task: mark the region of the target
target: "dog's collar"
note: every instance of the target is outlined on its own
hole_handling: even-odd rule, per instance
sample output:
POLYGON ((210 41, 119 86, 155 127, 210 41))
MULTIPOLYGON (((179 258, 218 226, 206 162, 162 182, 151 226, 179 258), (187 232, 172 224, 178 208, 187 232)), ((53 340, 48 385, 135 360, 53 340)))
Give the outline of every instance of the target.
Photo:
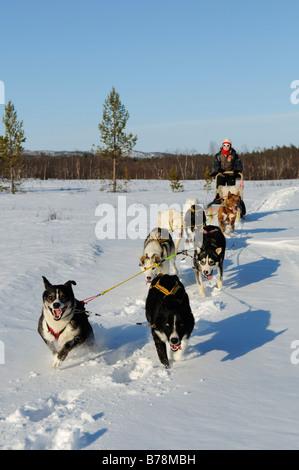
POLYGON ((161 232, 157 231, 155 231, 151 233, 151 236, 153 239, 154 240, 161 244, 166 242, 170 239, 168 238, 159 238, 159 235, 161 235, 161 232))
POLYGON ((175 286, 169 291, 168 289, 161 285, 160 284, 161 277, 154 286, 152 285, 151 284, 150 288, 154 287, 161 291, 165 296, 172 295, 174 295, 180 288, 180 286, 176 280, 176 282, 175 286))
POLYGON ((66 327, 64 328, 59 332, 58 333, 54 332, 54 331, 48 324, 47 322, 47 326, 50 333, 58 340, 61 334, 65 329, 66 327))

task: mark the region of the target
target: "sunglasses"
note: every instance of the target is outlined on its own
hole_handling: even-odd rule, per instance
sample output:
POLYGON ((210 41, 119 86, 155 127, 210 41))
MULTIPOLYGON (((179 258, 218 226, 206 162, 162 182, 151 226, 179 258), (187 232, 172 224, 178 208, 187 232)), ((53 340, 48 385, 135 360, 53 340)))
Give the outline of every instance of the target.
POLYGON ((227 147, 230 148, 230 144, 223 144, 223 147, 227 147))

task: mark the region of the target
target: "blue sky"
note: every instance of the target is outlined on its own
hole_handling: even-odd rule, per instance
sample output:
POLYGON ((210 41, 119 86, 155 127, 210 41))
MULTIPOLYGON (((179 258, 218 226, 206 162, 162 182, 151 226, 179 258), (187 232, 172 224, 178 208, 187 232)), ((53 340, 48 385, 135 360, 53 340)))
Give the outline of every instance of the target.
MULTIPOLYGON (((19 117, 23 121, 27 139, 25 147, 32 150, 89 150, 100 143, 100 135, 97 127, 102 118, 103 103, 114 86, 130 115, 126 130, 138 135, 138 141, 134 149, 147 152, 164 151, 208 152, 213 141, 217 146, 228 136, 237 150, 294 144, 299 147, 299 104, 291 103, 291 83, 299 78, 299 0, 225 0, 204 1, 193 0, 0 0, 0 26, 0 80, 5 84, 5 103, 12 99, 19 117)), ((4 105, 0 103, 0 115, 4 114, 4 105)), ((0 133, 4 130, 1 122, 0 133)))

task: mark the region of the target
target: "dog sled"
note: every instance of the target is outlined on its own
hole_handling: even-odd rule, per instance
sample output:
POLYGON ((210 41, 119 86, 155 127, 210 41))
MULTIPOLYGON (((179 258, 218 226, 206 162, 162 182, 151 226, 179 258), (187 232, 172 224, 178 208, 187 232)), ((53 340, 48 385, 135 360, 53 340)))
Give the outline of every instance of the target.
MULTIPOLYGON (((243 179, 243 173, 239 172, 240 183, 233 186, 225 186, 219 185, 217 188, 217 180, 220 173, 217 174, 215 178, 215 185, 214 200, 208 204, 206 211, 207 225, 218 225, 218 214, 219 208, 222 203, 228 195, 229 193, 237 195, 239 191, 240 201, 237 216, 237 220, 239 223, 246 213, 246 209, 243 198, 243 190, 244 186, 243 179)), ((223 173, 226 174, 235 174, 231 170, 223 173)))

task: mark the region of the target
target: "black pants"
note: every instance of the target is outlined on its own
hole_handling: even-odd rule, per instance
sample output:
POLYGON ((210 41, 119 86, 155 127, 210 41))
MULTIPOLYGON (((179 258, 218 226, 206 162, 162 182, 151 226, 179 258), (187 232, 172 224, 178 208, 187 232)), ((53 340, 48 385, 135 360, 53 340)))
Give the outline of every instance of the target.
POLYGON ((217 188, 219 185, 224 186, 226 185, 230 186, 234 186, 236 181, 236 177, 233 175, 219 175, 217 178, 217 188))

